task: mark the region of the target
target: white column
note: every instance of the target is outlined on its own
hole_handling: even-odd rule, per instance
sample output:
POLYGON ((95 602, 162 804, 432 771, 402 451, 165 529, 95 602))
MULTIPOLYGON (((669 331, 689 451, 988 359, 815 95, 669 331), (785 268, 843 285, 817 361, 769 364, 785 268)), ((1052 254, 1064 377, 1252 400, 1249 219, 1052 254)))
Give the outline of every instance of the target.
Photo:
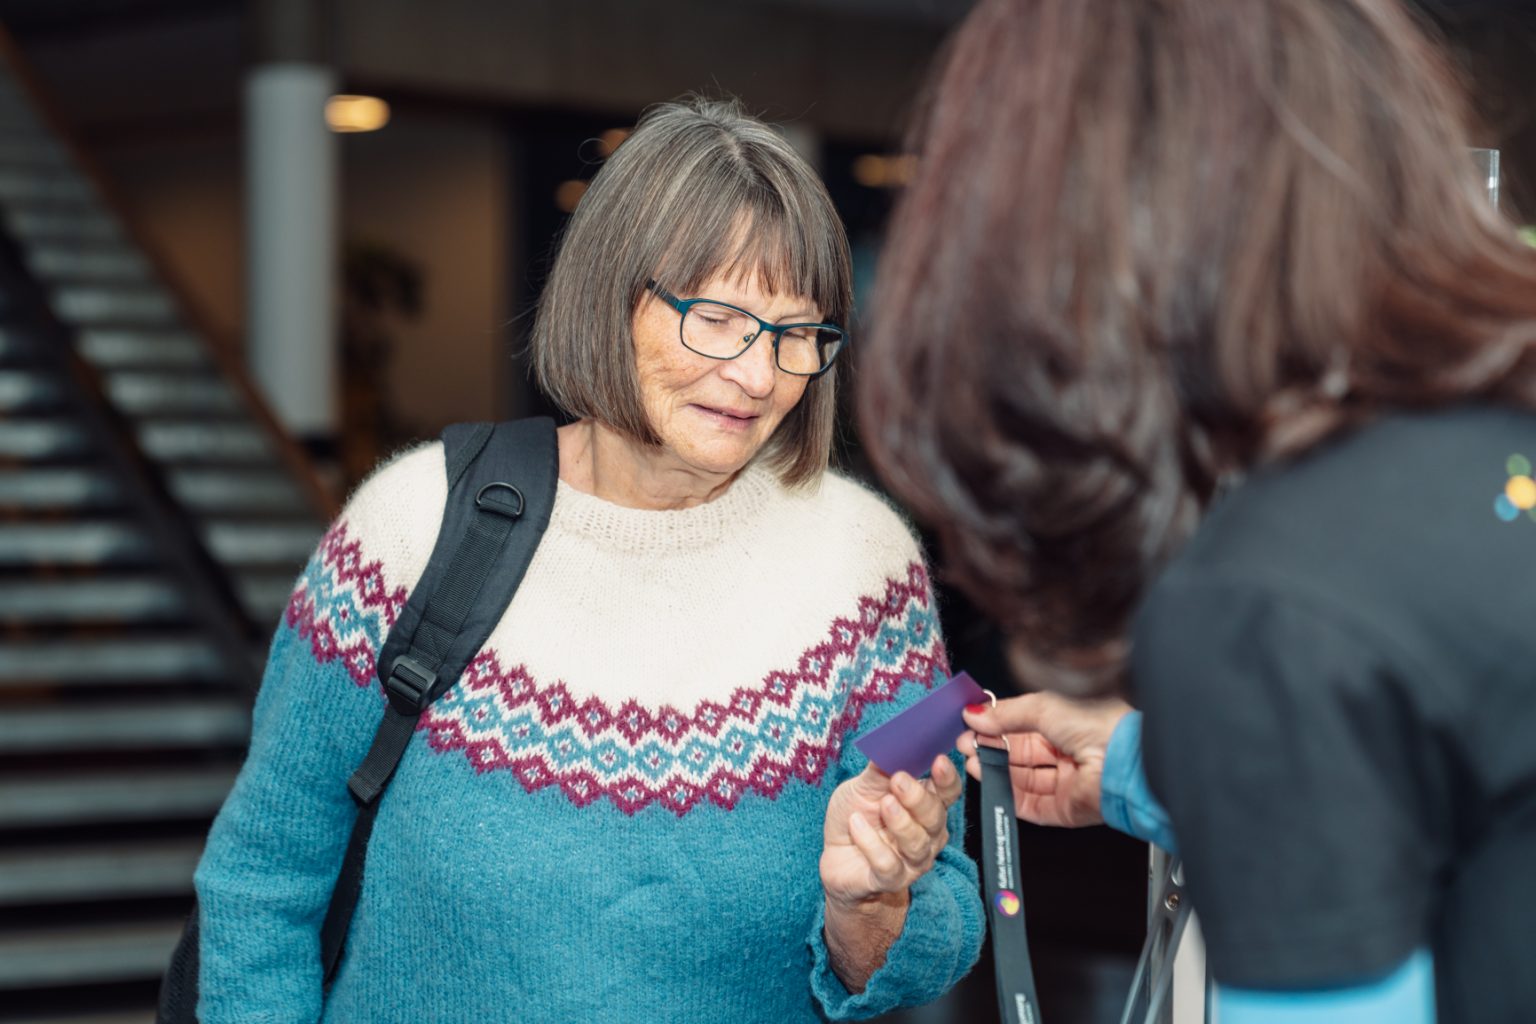
POLYGON ((325 102, 336 91, 335 73, 324 64, 294 61, 256 64, 249 70, 245 87, 247 231, 247 356, 255 379, 283 426, 301 438, 332 438, 337 429, 336 257, 337 143, 324 121, 325 102))

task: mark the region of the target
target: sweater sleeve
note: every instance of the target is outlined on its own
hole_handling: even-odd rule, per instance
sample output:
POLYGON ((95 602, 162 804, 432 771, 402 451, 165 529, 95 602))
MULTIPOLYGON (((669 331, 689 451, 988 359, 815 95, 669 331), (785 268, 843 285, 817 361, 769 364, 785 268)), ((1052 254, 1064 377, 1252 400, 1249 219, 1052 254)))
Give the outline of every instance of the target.
POLYGON ((275 636, 254 712, 252 739, 246 761, 211 830, 195 879, 200 909, 201 949, 199 1019, 206 1024, 228 1021, 311 1022, 319 1020, 322 1003, 319 931, 356 812, 345 783, 364 753, 382 708, 377 689, 354 680, 347 656, 333 657, 339 632, 314 619, 316 599, 330 590, 324 556, 317 552, 302 577, 275 636))
MULTIPOLYGON (((976 864, 964 853, 964 799, 950 807, 947 825, 950 839, 930 871, 911 886, 909 910, 902 931, 887 953, 886 959, 859 995, 850 994, 832 969, 824 935, 824 906, 820 903, 808 938, 813 953, 812 990, 829 1020, 867 1019, 897 1008, 931 1003, 952 988, 974 965, 980 953, 984 928, 976 864)), ((853 744, 857 737, 895 716, 947 679, 932 595, 928 592, 921 627, 932 630, 933 659, 922 672, 909 672, 894 683, 882 684, 880 672, 872 672, 867 687, 894 686, 893 699, 865 704, 858 725, 844 737, 834 783, 860 774, 869 761, 853 744)), ((914 608, 890 628, 912 629, 919 622, 914 608)), ((952 754, 957 770, 964 779, 963 760, 952 754)))
MULTIPOLYGON (((426 526, 412 522, 408 529, 380 526, 380 489, 394 486, 388 466, 364 484, 323 539, 301 575, 275 634, 253 713, 251 741, 245 763, 210 832, 194 881, 199 903, 200 949, 199 1019, 206 1024, 234 1021, 280 1024, 318 1021, 323 1008, 318 935, 356 814, 346 781, 365 755, 384 705, 374 667, 376 655, 407 594, 401 579, 386 583, 382 561, 370 561, 363 544, 383 550, 400 549, 404 535, 426 526)), ((424 453, 414 471, 431 470, 434 453, 424 453)))
POLYGON ((1106 824, 1119 831, 1177 854, 1177 844, 1167 812, 1152 793, 1144 770, 1141 746, 1142 714, 1137 710, 1126 714, 1116 727, 1106 750, 1101 787, 1101 809, 1106 824))

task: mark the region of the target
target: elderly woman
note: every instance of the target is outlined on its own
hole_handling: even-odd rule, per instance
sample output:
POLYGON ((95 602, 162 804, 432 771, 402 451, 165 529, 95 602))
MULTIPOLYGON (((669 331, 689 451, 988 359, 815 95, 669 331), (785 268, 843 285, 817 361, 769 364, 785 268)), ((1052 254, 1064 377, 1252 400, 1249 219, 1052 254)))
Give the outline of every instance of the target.
POLYGON ((1536 256, 1488 203, 1473 165, 1455 75, 1398 0, 981 0, 958 35, 933 97, 918 172, 891 233, 865 403, 873 446, 894 484, 940 527, 957 576, 1002 622, 1023 684, 1090 695, 1127 688, 1143 711, 1034 693, 967 716, 978 734, 1008 735, 1020 813, 1053 824, 1109 823, 1179 849, 1205 936, 1223 1024, 1530 1022, 1536 1013, 1536 498, 1536 256))
POLYGON ((323 992, 316 936, 354 814, 345 781, 365 751, 383 703, 371 661, 428 558, 447 497, 441 444, 406 452, 358 489, 301 578, 271 651, 248 761, 213 829, 196 880, 202 911, 202 1021, 804 1021, 857 1018, 936 999, 975 962, 982 929, 974 866, 961 851, 960 769, 942 756, 922 780, 869 767, 850 741, 923 696, 946 669, 924 558, 907 527, 880 498, 827 470, 834 425, 836 363, 851 302, 846 238, 818 177, 775 132, 725 103, 692 102, 654 108, 593 181, 570 224, 543 300, 533 345, 539 382, 576 420, 558 432, 560 480, 551 522, 517 595, 467 674, 424 717, 377 818, 359 907, 336 982, 323 992))

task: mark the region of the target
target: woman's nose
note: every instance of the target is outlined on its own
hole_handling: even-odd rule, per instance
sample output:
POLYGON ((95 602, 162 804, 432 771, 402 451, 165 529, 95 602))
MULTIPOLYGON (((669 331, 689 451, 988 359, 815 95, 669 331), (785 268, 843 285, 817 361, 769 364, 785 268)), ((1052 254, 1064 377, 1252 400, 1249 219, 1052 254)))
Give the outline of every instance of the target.
POLYGON ((768 332, 760 330, 757 334, 744 337, 745 351, 735 358, 722 363, 722 375, 731 380, 754 398, 764 398, 773 391, 777 369, 773 343, 776 339, 768 332))

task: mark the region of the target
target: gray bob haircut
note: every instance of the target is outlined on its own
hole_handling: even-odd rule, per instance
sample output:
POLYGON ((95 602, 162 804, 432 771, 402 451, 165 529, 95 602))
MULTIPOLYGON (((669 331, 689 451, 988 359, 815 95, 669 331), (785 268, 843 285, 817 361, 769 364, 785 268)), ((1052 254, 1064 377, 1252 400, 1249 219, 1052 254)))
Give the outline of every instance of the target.
MULTIPOLYGON (((651 107, 591 182, 566 229, 541 301, 532 339, 533 370, 540 388, 571 416, 594 419, 648 446, 662 443, 645 414, 638 386, 632 320, 651 279, 675 294, 690 297, 715 274, 755 274, 768 292, 806 296, 820 309, 823 319, 846 327, 852 306, 851 263, 845 232, 819 176, 774 129, 747 114, 738 102, 692 98, 651 107)), ((827 467, 836 425, 836 367, 814 380, 759 455, 788 487, 814 484, 827 467)))

